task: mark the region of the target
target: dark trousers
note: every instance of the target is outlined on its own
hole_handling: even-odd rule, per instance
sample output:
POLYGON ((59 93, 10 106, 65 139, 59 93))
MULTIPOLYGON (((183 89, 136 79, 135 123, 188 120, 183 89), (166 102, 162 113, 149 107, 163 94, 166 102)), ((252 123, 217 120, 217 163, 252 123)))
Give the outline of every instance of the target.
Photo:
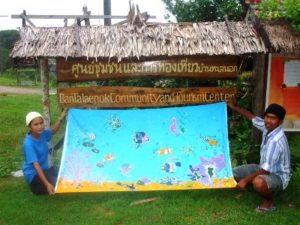
MULTIPOLYGON (((30 185, 31 192, 37 195, 48 194, 47 190, 42 181, 38 175, 36 175, 32 181, 30 185)), ((57 170, 53 167, 50 168, 46 170, 43 170, 44 173, 49 183, 50 183, 54 186, 55 186, 57 178, 57 170)))

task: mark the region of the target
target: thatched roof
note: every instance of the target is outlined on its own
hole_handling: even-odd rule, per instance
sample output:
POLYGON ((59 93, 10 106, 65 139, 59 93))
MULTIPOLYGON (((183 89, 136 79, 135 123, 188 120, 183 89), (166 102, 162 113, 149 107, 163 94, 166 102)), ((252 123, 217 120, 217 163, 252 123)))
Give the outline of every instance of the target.
POLYGON ((138 57, 180 56, 185 55, 237 55, 262 52, 266 51, 262 40, 256 33, 252 25, 245 22, 204 22, 202 23, 168 24, 147 24, 140 27, 133 25, 77 27, 43 28, 39 28, 25 27, 20 30, 21 40, 16 43, 11 53, 11 57, 80 57, 97 58, 101 57, 110 58, 115 57, 120 60, 123 58, 138 57))
POLYGON ((270 49, 270 52, 276 53, 291 54, 300 54, 300 35, 295 33, 292 28, 290 23, 280 22, 264 22, 263 21, 262 26, 265 31, 267 36, 266 41, 268 42, 267 44, 270 49))

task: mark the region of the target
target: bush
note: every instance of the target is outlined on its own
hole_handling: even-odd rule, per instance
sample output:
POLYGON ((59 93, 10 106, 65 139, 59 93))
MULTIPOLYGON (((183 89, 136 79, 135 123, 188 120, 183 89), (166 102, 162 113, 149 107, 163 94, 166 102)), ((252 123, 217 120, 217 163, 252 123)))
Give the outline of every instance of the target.
MULTIPOLYGON (((230 147, 233 166, 239 165, 247 163, 259 163, 259 146, 253 142, 251 137, 252 133, 252 123, 248 120, 239 114, 229 109, 228 115, 229 119, 229 133, 230 147)), ((252 79, 252 72, 243 72, 238 78, 237 80, 223 82, 222 86, 231 87, 237 88, 237 105, 241 107, 251 111, 252 107, 253 92, 252 79)))
POLYGON ((266 20, 282 20, 282 19, 291 21, 293 27, 296 32, 300 34, 300 1, 298 0, 285 0, 281 1, 275 0, 266 0, 262 1, 258 8, 259 9, 258 14, 261 19, 266 20))

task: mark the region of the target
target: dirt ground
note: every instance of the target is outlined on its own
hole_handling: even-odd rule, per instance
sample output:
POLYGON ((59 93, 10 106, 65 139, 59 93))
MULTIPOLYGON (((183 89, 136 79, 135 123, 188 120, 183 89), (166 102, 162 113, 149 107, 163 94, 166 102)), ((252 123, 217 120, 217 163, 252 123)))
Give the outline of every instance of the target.
MULTIPOLYGON (((12 86, 0 86, 0 93, 1 95, 18 94, 28 94, 33 95, 31 94, 38 95, 42 95, 42 89, 40 88, 21 87, 12 86)), ((50 90, 50 95, 56 94, 56 90, 50 90)))

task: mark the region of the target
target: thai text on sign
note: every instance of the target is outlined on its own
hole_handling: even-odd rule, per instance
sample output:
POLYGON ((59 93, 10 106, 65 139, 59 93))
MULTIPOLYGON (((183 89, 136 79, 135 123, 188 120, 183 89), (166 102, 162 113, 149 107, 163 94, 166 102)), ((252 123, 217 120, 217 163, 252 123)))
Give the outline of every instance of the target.
POLYGON ((90 60, 82 59, 70 59, 66 60, 61 58, 57 59, 58 81, 83 81, 120 78, 144 76, 162 76, 179 77, 202 78, 214 79, 219 78, 225 79, 226 78, 236 78, 238 70, 237 61, 237 57, 233 56, 227 56, 221 57, 215 56, 217 57, 206 57, 165 60, 158 60, 142 62, 139 61, 135 62, 128 61, 122 62, 110 62, 98 61, 95 59, 90 60))

